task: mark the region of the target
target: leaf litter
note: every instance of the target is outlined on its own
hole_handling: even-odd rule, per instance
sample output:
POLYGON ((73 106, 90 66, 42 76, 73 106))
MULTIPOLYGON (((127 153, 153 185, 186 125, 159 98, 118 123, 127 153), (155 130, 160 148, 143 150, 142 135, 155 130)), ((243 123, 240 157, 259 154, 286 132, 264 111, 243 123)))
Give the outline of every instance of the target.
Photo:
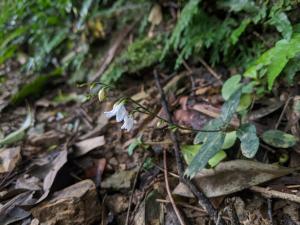
MULTIPOLYGON (((165 130, 168 125, 150 115, 135 115, 135 128, 129 133, 121 132, 114 119, 105 118, 102 113, 109 111, 108 103, 99 103, 93 99, 87 101, 87 89, 68 85, 67 76, 49 73, 45 77, 26 82, 11 75, 5 86, 6 93, 1 91, 0 104, 1 117, 0 188, 0 224, 20 223, 40 224, 123 224, 129 214, 129 221, 138 224, 179 224, 165 190, 165 182, 162 178, 163 171, 162 156, 164 149, 172 150, 174 144, 165 130), (23 104, 26 97, 36 114, 29 111, 24 115, 26 109, 23 104), (147 159, 139 173, 137 169, 145 156, 147 159), (46 88, 51 83, 54 88, 46 88), (132 209, 127 213, 130 204, 132 209), (26 118, 23 122, 19 118, 26 118)), ((272 98, 266 99, 259 93, 250 96, 251 82, 244 88, 242 75, 237 75, 238 68, 213 68, 201 59, 201 64, 183 57, 185 65, 173 73, 165 69, 159 74, 176 124, 191 129, 219 129, 216 133, 178 129, 181 149, 186 162, 187 173, 221 213, 224 220, 229 222, 234 218, 229 212, 233 207, 241 224, 268 224, 270 218, 266 215, 271 211, 278 221, 299 221, 299 206, 290 201, 298 202, 299 187, 298 170, 300 162, 295 155, 299 150, 299 96, 295 95, 285 109, 285 99, 269 93, 272 98), (215 75, 225 81, 229 73, 232 77, 221 87, 215 79, 215 75), (274 207, 268 207, 267 199, 272 199, 274 207), (242 113, 251 108, 248 115, 242 113)), ((117 37, 104 52, 101 63, 87 79, 94 80, 106 73, 106 80, 113 80, 112 73, 123 77, 116 91, 108 92, 109 105, 113 105, 115 98, 126 94, 164 118, 152 74, 153 70, 151 62, 139 63, 139 57, 127 58, 136 49, 146 49, 150 41, 155 39, 155 53, 161 53, 162 47, 158 32, 169 26, 164 15, 167 7, 175 18, 178 13, 172 2, 150 6, 147 38, 138 41, 139 46, 134 46, 135 32, 135 22, 121 31, 111 34, 104 29, 102 20, 88 21, 92 29, 96 29, 102 38, 112 35, 117 37), (134 62, 140 66, 138 70, 127 67, 128 62, 134 62), (114 70, 113 65, 121 66, 122 71, 114 70)), ((286 15, 281 13, 278 22, 274 16, 270 22, 288 40, 279 42, 256 61, 246 74, 263 76, 266 71, 268 88, 275 86, 280 71, 270 59, 284 46, 293 47, 298 36, 291 36, 291 28, 286 15), (287 35, 283 31, 283 24, 289 25, 287 35), (264 68, 258 67, 262 62, 264 68)), ((179 181, 174 155, 168 150, 168 178, 179 208, 192 224, 207 224, 210 220, 205 210, 198 205, 192 193, 179 181), (190 198, 177 198, 178 195, 190 198)), ((80 11, 80 20, 76 24, 77 28, 82 27, 86 12, 93 4, 88 0, 80 11)), ((241 35, 251 23, 247 21, 233 34, 241 35)), ((298 52, 286 48, 285 53, 289 58, 298 52)), ((201 1, 190 1, 190 11, 201 1)), ((176 30, 185 36, 184 28, 179 26, 176 30)), ((174 45, 179 41, 178 36, 172 34, 174 45)), ((153 56, 152 61, 156 63, 159 57, 153 56)), ((153 49, 149 48, 145 53, 150 54, 153 49)))

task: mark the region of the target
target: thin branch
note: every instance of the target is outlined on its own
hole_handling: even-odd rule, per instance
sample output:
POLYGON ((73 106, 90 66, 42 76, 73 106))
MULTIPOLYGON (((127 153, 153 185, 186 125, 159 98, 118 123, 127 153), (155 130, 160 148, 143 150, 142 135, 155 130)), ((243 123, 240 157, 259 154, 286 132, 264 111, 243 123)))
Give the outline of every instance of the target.
POLYGON ((199 58, 198 58, 200 62, 212 75, 213 76, 222 84, 223 84, 223 81, 221 80, 221 76, 217 74, 218 73, 214 71, 200 56, 199 58))
POLYGON ((167 193, 170 200, 171 204, 178 219, 181 225, 185 225, 185 223, 180 212, 177 207, 172 195, 169 184, 168 177, 167 160, 166 153, 166 149, 164 149, 163 155, 164 171, 164 178, 165 180, 167 193))
POLYGON ((130 212, 133 199, 133 197, 136 186, 138 178, 139 175, 143 167, 144 161, 145 163, 146 156, 145 156, 139 167, 136 175, 135 178, 133 185, 131 194, 128 205, 126 220, 125 225, 129 225, 130 212))
MULTIPOLYGON (((209 200, 197 187, 191 180, 187 179, 184 175, 184 165, 182 159, 182 157, 178 140, 176 131, 170 133, 172 141, 173 141, 174 145, 174 151, 177 167, 178 172, 180 179, 180 181, 184 183, 198 199, 199 204, 205 209, 211 218, 212 219, 213 219, 215 223, 218 221, 218 210, 215 209, 209 200)), ((157 87, 161 97, 161 103, 167 117, 167 121, 170 123, 174 123, 173 122, 170 111, 169 110, 168 105, 165 94, 161 86, 158 74, 156 70, 155 69, 154 74, 154 75, 157 87)), ((219 222, 220 225, 225 225, 225 221, 221 218, 219 222)))

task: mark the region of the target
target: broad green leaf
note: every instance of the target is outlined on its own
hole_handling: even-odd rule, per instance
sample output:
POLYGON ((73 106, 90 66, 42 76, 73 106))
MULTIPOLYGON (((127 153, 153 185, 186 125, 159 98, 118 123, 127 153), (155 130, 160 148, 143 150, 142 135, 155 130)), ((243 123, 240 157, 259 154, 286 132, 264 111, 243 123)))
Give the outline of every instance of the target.
POLYGON ((222 132, 216 132, 212 133, 208 133, 206 141, 203 144, 201 148, 201 152, 200 150, 193 159, 191 163, 188 167, 185 172, 185 176, 186 175, 190 177, 194 177, 198 171, 202 169, 206 166, 208 162, 216 153, 220 151, 224 142, 225 134, 222 132))
POLYGON ((251 104, 252 102, 252 95, 250 94, 243 94, 241 97, 239 105, 236 111, 239 112, 246 110, 251 104))
POLYGON ((237 135, 241 142, 241 150, 243 155, 248 158, 253 158, 257 152, 259 145, 259 139, 256 134, 256 127, 252 124, 243 124, 237 131, 237 135))
POLYGON ((222 121, 226 124, 230 123, 230 122, 234 115, 239 104, 241 95, 241 89, 238 90, 234 92, 230 97, 223 105, 221 110, 221 114, 220 117, 222 121))
POLYGON ((212 167, 214 167, 218 165, 221 161, 227 157, 227 155, 225 151, 222 150, 220 151, 213 156, 208 162, 208 164, 212 167))
POLYGON ((268 89, 271 90, 276 79, 280 74, 287 64, 289 60, 293 58, 300 53, 300 34, 296 32, 289 41, 285 39, 278 41, 274 47, 268 50, 258 58, 252 66, 248 68, 244 74, 245 77, 250 77, 255 79, 260 78, 266 75, 268 83, 268 89), (260 75, 258 78, 258 73, 260 75))
POLYGON ((199 151, 201 150, 201 146, 203 145, 199 144, 195 144, 193 145, 185 145, 181 146, 181 150, 185 161, 187 164, 188 165, 190 164, 195 156, 198 152, 199 151))
MULTIPOLYGON (((195 156, 200 150, 201 152, 201 146, 203 145, 197 144, 195 145, 183 145, 181 148, 183 156, 188 166, 190 164, 195 156)), ((227 154, 222 150, 215 154, 208 162, 208 164, 212 167, 214 167, 219 163, 225 158, 226 158, 227 154)))
POLYGON ((288 40, 290 39, 293 32, 292 26, 287 16, 284 12, 278 12, 274 14, 269 22, 276 27, 277 30, 281 33, 284 38, 288 40))
MULTIPOLYGON (((202 129, 202 130, 211 131, 215 130, 216 131, 221 129, 221 128, 224 124, 218 117, 217 119, 213 119, 208 122, 202 129)), ((206 139, 209 133, 212 133, 210 132, 200 132, 202 131, 198 132, 194 139, 193 143, 196 144, 203 143, 206 139)))
POLYGON ((223 149, 228 149, 232 147, 235 143, 237 137, 236 132, 237 131, 234 131, 226 133, 224 141, 222 148, 223 149))
POLYGON ((0 146, 8 145, 14 143, 23 139, 24 138, 26 129, 28 129, 33 122, 33 115, 29 108, 28 111, 26 118, 23 123, 21 127, 17 130, 9 134, 4 138, 1 140, 0 141, 0 146))
POLYGON ((231 77, 227 80, 225 82, 223 85, 222 90, 222 97, 225 99, 223 100, 228 100, 233 93, 238 90, 241 86, 240 82, 241 80, 241 75, 238 74, 231 77))
POLYGON ((264 132, 262 136, 263 141, 270 145, 274 147, 281 148, 288 148, 294 146, 298 140, 297 139, 296 137, 292 135, 279 130, 269 130, 265 132, 264 132))
POLYGON ((140 145, 142 144, 141 139, 139 138, 135 138, 132 143, 128 146, 128 155, 131 156, 136 148, 140 145))

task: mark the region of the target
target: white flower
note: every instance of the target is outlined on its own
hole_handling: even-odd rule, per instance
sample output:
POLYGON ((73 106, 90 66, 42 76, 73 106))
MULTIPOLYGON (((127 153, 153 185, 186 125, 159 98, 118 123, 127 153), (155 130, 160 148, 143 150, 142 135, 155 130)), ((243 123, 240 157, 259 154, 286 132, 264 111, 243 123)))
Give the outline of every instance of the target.
POLYGON ((124 123, 121 128, 122 129, 127 129, 125 130, 129 131, 133 128, 134 122, 133 118, 131 116, 127 115, 124 117, 124 123))
POLYGON ((104 113, 106 116, 106 117, 110 118, 114 116, 116 116, 116 120, 117 122, 121 122, 127 115, 128 114, 124 105, 124 103, 120 102, 122 103, 115 103, 112 110, 108 112, 104 112, 104 113))
POLYGON ((125 107, 123 102, 119 103, 115 103, 112 110, 108 112, 104 112, 104 113, 106 116, 106 117, 110 118, 114 116, 116 116, 116 121, 119 122, 124 121, 123 125, 122 125, 121 129, 125 129, 128 131, 129 131, 133 128, 134 122, 133 118, 128 113, 125 107))

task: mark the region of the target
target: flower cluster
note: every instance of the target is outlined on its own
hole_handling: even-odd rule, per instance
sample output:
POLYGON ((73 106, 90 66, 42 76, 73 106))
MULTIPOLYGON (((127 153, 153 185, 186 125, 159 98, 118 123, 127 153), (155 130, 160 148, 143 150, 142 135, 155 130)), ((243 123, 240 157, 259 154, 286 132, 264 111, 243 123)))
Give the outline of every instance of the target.
POLYGON ((104 113, 106 116, 106 117, 110 118, 114 116, 116 116, 116 120, 117 122, 121 122, 124 121, 123 125, 122 125, 121 129, 125 129, 128 131, 130 131, 133 127, 134 121, 131 115, 129 115, 125 107, 123 102, 118 102, 116 103, 115 103, 112 110, 108 112, 104 112, 104 113))

